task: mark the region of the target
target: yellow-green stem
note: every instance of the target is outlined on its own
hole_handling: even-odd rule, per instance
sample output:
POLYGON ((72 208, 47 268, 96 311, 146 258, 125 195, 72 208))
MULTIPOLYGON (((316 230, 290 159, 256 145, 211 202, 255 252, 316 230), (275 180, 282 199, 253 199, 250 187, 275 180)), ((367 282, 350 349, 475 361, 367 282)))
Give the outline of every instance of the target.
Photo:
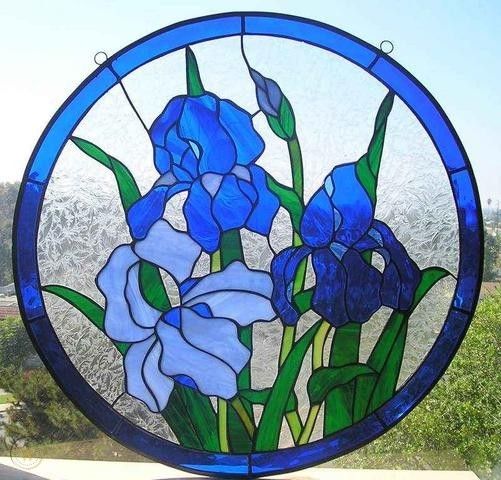
POLYGON ((221 268, 221 252, 220 250, 216 250, 210 257, 210 271, 212 272, 216 272, 220 270, 221 268))
POLYGON ((279 362, 279 366, 282 366, 284 362, 291 350, 294 343, 295 338, 296 326, 286 326, 283 328, 283 332, 280 353, 279 362))
POLYGON ((286 413, 286 419, 294 441, 296 445, 299 440, 301 433, 303 429, 302 421, 297 410, 286 413))
POLYGON ((229 450, 228 432, 228 408, 226 400, 218 398, 217 402, 218 408, 217 417, 218 415, 218 432, 219 444, 221 452, 229 453, 230 449, 229 450))
MULTIPOLYGON (((323 320, 313 340, 312 357, 312 371, 322 367, 323 365, 323 355, 326 339, 331 329, 331 325, 327 321, 323 320)), ((311 405, 308 414, 304 427, 297 443, 301 445, 309 442, 320 410, 321 404, 317 404, 315 405, 311 405)))
POLYGON ((312 405, 309 410, 306 422, 305 421, 305 426, 300 436, 298 441, 298 445, 303 445, 309 442, 321 405, 320 404, 316 405, 312 405))

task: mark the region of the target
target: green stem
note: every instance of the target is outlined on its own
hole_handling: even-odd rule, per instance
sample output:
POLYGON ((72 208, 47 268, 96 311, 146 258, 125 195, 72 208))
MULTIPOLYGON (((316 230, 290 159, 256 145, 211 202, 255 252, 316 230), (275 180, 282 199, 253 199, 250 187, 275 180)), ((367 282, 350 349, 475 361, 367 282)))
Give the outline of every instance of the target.
POLYGON ((255 425, 253 420, 248 413, 246 408, 240 398, 235 398, 232 402, 233 407, 239 416, 248 433, 250 438, 253 438, 255 431, 255 425))
MULTIPOLYGON (((302 156, 299 142, 296 136, 287 141, 291 168, 293 189, 300 199, 302 200, 304 196, 304 190, 303 167, 302 156)), ((296 326, 284 326, 279 357, 279 367, 282 366, 293 347, 296 335, 296 326)), ((302 430, 302 424, 301 419, 297 410, 286 413, 285 417, 294 440, 297 444, 302 430)), ((304 290, 307 263, 304 259, 297 269, 293 284, 293 296, 304 290)), ((294 228, 293 232, 292 245, 298 247, 302 245, 302 241, 298 232, 294 228)))
POLYGON ((304 196, 304 189, 303 168, 302 155, 300 145, 297 136, 294 136, 293 138, 287 141, 289 155, 291 166, 293 189, 302 200, 304 196))
POLYGON ((226 453, 230 451, 228 437, 228 408, 226 400, 218 398, 217 402, 218 408, 218 414, 217 412, 218 420, 218 432, 219 444, 221 452, 226 452, 226 453))
MULTIPOLYGON (((331 325, 327 321, 323 320, 318 331, 315 335, 313 342, 312 353, 312 372, 323 366, 323 353, 327 337, 331 329, 331 325)), ((320 410, 321 404, 311 405, 308 414, 305 424, 298 441, 299 446, 309 442, 320 410)))

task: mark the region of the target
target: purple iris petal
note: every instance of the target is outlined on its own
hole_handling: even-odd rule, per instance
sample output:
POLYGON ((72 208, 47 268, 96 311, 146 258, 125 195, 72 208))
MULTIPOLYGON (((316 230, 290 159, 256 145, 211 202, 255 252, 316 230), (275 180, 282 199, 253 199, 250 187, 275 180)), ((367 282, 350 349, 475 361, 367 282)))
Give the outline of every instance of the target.
POLYGON ((329 248, 314 250, 312 258, 313 267, 317 278, 322 280, 317 285, 312 300, 312 306, 314 311, 321 315, 334 326, 339 327, 349 322, 364 323, 381 307, 380 291, 382 279, 379 270, 367 264, 356 250, 348 248, 340 260, 329 248))
POLYGON ((381 292, 382 300, 384 304, 393 308, 404 310, 408 309, 411 305, 413 300, 414 294, 420 279, 420 272, 419 268, 416 264, 409 256, 405 248, 397 239, 389 227, 381 221, 375 220, 373 226, 374 230, 380 235, 383 247, 376 250, 382 255, 385 260, 386 265, 383 274, 383 284, 381 292))
POLYGON ((311 249, 305 245, 301 247, 291 247, 284 250, 272 260, 271 271, 273 282, 272 302, 278 314, 286 325, 295 325, 300 317, 300 313, 294 303, 293 296, 293 284, 297 269, 301 261, 311 253, 311 249))

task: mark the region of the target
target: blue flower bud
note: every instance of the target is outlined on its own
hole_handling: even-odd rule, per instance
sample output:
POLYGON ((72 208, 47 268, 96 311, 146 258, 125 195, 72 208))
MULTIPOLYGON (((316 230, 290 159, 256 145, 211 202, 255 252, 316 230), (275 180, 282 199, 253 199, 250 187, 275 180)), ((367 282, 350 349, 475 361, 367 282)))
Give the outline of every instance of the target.
POLYGON ((274 81, 265 77, 255 70, 250 68, 250 75, 256 86, 257 99, 259 107, 265 114, 278 117, 281 103, 283 95, 278 84, 274 81))

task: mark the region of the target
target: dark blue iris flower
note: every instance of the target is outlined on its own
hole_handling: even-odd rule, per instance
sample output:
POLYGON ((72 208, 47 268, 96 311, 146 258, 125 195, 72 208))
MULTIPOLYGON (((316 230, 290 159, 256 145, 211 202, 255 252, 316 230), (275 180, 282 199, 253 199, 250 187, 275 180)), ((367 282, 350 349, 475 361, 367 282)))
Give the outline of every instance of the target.
POLYGON ((410 307, 420 276, 419 269, 390 229, 385 223, 374 219, 374 207, 366 191, 357 177, 355 162, 335 167, 320 190, 312 197, 305 210, 301 223, 300 232, 304 246, 285 249, 272 261, 272 276, 274 284, 273 303, 285 324, 294 325, 298 320, 300 315, 292 297, 293 281, 300 262, 311 254, 316 283, 312 299, 312 309, 336 327, 341 326, 349 322, 364 323, 383 305, 403 311, 410 307), (385 265, 382 272, 369 263, 365 252, 376 252, 384 258, 385 265))
POLYGON ((166 202, 177 193, 188 190, 188 196, 183 206, 189 235, 209 254, 219 249, 222 232, 243 227, 260 234, 267 235, 279 206, 278 200, 268 187, 264 170, 254 163, 264 150, 264 142, 253 127, 250 114, 229 101, 220 99, 209 93, 196 97, 182 96, 173 98, 151 127, 150 134, 154 147, 155 165, 161 176, 150 191, 128 210, 128 222, 134 239, 144 239, 152 224, 162 217, 166 202))

